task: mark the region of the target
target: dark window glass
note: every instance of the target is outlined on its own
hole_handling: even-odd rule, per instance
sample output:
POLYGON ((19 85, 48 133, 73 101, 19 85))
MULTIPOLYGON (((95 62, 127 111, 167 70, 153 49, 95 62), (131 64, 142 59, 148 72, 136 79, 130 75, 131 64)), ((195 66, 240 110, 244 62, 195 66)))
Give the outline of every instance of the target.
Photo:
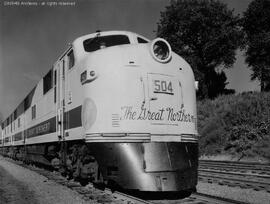
POLYGON ((35 104, 32 108, 32 120, 36 118, 36 106, 35 104))
POLYGON ((10 117, 11 132, 12 134, 13 129, 13 125, 12 114, 10 117))
POLYGON ((58 84, 57 83, 57 71, 55 69, 54 74, 54 85, 58 84))
POLYGON ((18 117, 22 114, 24 113, 24 101, 20 103, 17 109, 17 117, 18 117))
POLYGON ((31 103, 31 101, 29 97, 27 96, 24 101, 24 109, 25 111, 30 107, 31 103))
POLYGON ((54 70, 54 103, 56 103, 56 93, 57 87, 56 89, 57 79, 57 70, 54 70))
POLYGON ((65 61, 63 59, 62 64, 63 62, 62 71, 62 78, 64 81, 65 77, 65 61))
POLYGON ((14 120, 18 119, 17 118, 17 110, 15 110, 14 113, 14 120))
POLYGON ((55 86, 54 89, 54 103, 56 103, 56 93, 57 95, 56 91, 57 93, 57 88, 55 86))
POLYGON ((31 90, 31 91, 24 100, 23 104, 24 108, 24 112, 25 111, 29 108, 30 108, 33 96, 35 92, 36 86, 35 88, 31 90))
POLYGON ((147 43, 149 42, 139 37, 137 37, 138 43, 147 43))
POLYGON ((88 39, 83 42, 83 45, 86 52, 92 52, 103 48, 108 47, 119 45, 128 44, 130 43, 128 36, 122 35, 112 35, 108 36, 105 36, 88 39))
POLYGON ((44 78, 43 76, 43 94, 46 94, 52 87, 52 70, 50 70, 45 76, 44 78))
POLYGON ((18 127, 19 129, 21 124, 20 123, 20 118, 18 118, 18 127))
POLYGON ((74 60, 74 56, 73 49, 72 51, 68 53, 68 60, 69 61, 68 64, 69 62, 68 66, 70 70, 74 65, 75 61, 74 60))
POLYGON ((5 143, 8 143, 9 141, 9 137, 6 137, 4 140, 5 143))

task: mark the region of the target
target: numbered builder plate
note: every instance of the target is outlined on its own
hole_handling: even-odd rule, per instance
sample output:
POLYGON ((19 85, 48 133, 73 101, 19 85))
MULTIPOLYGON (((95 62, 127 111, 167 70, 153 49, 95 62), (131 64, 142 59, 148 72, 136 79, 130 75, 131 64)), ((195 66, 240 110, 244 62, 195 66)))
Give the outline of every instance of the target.
POLYGON ((161 94, 174 95, 175 93, 175 88, 177 87, 174 87, 175 85, 173 81, 174 81, 174 77, 166 75, 158 74, 149 74, 148 77, 149 77, 148 79, 150 83, 151 89, 152 87, 152 92, 155 94, 161 94))

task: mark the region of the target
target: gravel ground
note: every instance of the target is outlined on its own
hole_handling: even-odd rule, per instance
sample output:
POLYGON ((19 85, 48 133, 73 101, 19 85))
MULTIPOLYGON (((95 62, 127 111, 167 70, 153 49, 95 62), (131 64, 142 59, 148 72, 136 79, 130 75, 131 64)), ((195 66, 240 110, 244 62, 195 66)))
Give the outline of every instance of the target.
POLYGON ((18 204, 68 204, 73 204, 96 203, 89 201, 84 201, 79 194, 73 191, 66 187, 49 180, 45 177, 38 174, 22 167, 7 161, 2 157, 0 155, 0 203, 3 204, 7 203, 18 204))
POLYGON ((0 166, 0 203, 2 204, 7 203, 22 204, 33 203, 37 203, 36 199, 33 197, 34 193, 26 186, 23 183, 19 182, 10 175, 5 169, 0 166))
POLYGON ((230 155, 214 155, 212 156, 202 156, 198 159, 201 160, 206 160, 221 161, 225 161, 246 162, 265 163, 269 163, 270 161, 268 159, 260 157, 245 157, 240 159, 239 157, 230 155))
POLYGON ((265 191, 256 191, 252 189, 242 189, 239 187, 233 187, 223 186, 213 183, 211 184, 202 182, 198 182, 197 189, 198 192, 226 198, 228 198, 244 202, 255 204, 270 204, 270 193, 269 193, 265 191))

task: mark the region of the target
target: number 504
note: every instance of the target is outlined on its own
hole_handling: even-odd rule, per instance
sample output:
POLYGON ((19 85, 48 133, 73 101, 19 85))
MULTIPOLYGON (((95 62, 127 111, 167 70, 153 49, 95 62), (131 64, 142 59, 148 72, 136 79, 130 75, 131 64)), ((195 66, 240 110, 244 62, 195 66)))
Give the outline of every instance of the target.
POLYGON ((173 94, 172 82, 171 81, 155 80, 154 81, 154 93, 162 93, 174 95, 173 94))

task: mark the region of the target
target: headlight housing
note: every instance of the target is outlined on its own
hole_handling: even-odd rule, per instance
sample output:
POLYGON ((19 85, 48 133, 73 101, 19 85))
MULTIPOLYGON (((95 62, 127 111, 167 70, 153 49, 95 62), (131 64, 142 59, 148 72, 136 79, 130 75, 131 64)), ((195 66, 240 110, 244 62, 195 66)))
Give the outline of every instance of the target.
POLYGON ((159 62, 164 63, 168 62, 171 58, 172 53, 171 48, 171 47, 167 41, 161 38, 156 38, 158 39, 153 40, 151 44, 151 48, 150 48, 153 58, 159 62))

